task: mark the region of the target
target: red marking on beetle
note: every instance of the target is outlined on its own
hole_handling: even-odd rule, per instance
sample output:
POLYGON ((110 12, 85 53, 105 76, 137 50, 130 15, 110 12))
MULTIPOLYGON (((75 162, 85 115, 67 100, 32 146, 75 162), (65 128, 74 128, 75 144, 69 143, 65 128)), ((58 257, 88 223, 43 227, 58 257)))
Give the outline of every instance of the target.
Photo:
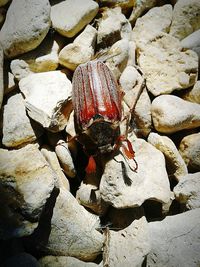
POLYGON ((94 173, 96 170, 96 163, 92 155, 91 157, 90 155, 89 159, 88 164, 85 170, 87 174, 94 173))

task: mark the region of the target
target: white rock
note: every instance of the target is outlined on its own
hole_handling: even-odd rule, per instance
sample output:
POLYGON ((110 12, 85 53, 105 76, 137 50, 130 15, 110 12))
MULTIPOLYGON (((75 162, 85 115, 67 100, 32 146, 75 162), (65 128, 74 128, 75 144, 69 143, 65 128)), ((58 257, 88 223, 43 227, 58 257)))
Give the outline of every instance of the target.
POLYGON ((148 137, 148 142, 155 146, 158 149, 164 154, 168 165, 167 168, 169 171, 169 176, 173 176, 178 180, 180 180, 182 176, 186 175, 188 173, 186 164, 185 163, 178 150, 173 142, 170 138, 166 136, 162 136, 156 133, 150 133, 148 137))
POLYGON ((167 34, 162 33, 157 39, 153 40, 146 45, 138 59, 138 63, 144 73, 148 90, 155 96, 162 94, 170 93, 174 90, 179 90, 191 87, 196 82, 198 69, 198 57, 196 53, 192 50, 188 50, 184 51, 182 48, 179 40, 167 34))
POLYGON ((72 257, 60 256, 46 256, 39 259, 39 266, 42 267, 59 267, 63 266, 78 267, 96 267, 101 266, 97 264, 92 262, 85 262, 81 261, 76 258, 72 257))
POLYGON ((51 219, 51 232, 49 236, 48 243, 44 249, 51 255, 72 256, 82 260, 94 260, 97 255, 101 253, 104 237, 95 229, 100 226, 96 217, 85 210, 82 206, 78 204, 77 200, 72 196, 70 192, 61 190, 56 200, 55 206, 53 211, 53 215, 51 219))
POLYGON ((121 154, 119 154, 106 164, 104 173, 101 179, 100 186, 100 191, 102 199, 116 208, 124 208, 140 206, 145 201, 149 199, 153 199, 159 202, 164 203, 169 203, 171 195, 167 173, 165 167, 165 160, 163 154, 158 150, 154 147, 141 139, 136 139, 135 141, 129 140, 133 142, 132 143, 136 156, 135 158, 138 164, 138 168, 137 172, 132 171, 124 159, 121 154))
POLYGON ((200 172, 195 173, 183 176, 177 185, 175 186, 173 191, 174 191, 176 199, 181 203, 185 205, 187 209, 193 209, 200 208, 200 172))
POLYGON ((51 7, 51 17, 53 28, 61 34, 67 37, 73 37, 88 24, 90 23, 92 19, 96 16, 97 13, 99 8, 97 3, 91 0, 66 0, 68 1, 63 1, 51 7))
POLYGON ((99 19, 98 24, 98 29, 97 42, 98 46, 102 48, 106 48, 112 45, 117 41, 118 41, 123 38, 130 39, 131 29, 132 31, 131 26, 129 22, 126 18, 122 13, 120 7, 116 7, 112 9, 105 9, 103 13, 102 14, 102 18, 99 19))
POLYGON ((114 6, 119 6, 125 9, 131 7, 135 4, 135 1, 133 0, 97 0, 101 5, 105 5, 106 7, 106 5, 110 7, 111 5, 111 7, 114 6))
POLYGON ((200 104, 200 80, 198 80, 195 84, 192 89, 191 89, 181 97, 184 97, 182 98, 188 101, 194 102, 195 103, 200 104))
POLYGON ((173 133, 185 129, 189 129, 196 128, 200 126, 200 105, 195 103, 188 102, 176 96, 170 95, 162 95, 157 97, 153 100, 151 109, 152 113, 152 117, 155 129, 162 133, 173 133))
POLYGON ((28 145, 21 149, 10 151, 4 149, 0 149, 0 173, 1 195, 0 206, 1 204, 1 216, 2 220, 0 234, 2 238, 20 237, 26 235, 30 235, 38 225, 38 221, 45 204, 51 193, 54 187, 55 179, 55 175, 54 173, 38 149, 35 145, 28 145))
POLYGON ((134 41, 129 41, 129 53, 128 57, 127 66, 135 66, 136 64, 136 45, 134 41))
POLYGON ((0 7, 5 5, 11 0, 0 0, 0 7))
POLYGON ((68 117, 71 111, 71 104, 70 100, 71 96, 71 83, 68 79, 65 74, 60 71, 52 71, 50 72, 38 73, 32 74, 20 80, 19 85, 20 90, 24 94, 25 98, 25 103, 29 116, 33 119, 41 124, 45 128, 47 128, 51 131, 59 131, 63 130, 67 123, 68 117))
POLYGON ((185 0, 181 0, 176 3, 174 7, 172 24, 170 30, 170 34, 177 38, 181 40, 200 28, 200 4, 199 0, 191 0, 189 1, 185 0))
POLYGON ((200 209, 196 209, 178 215, 166 217, 165 219, 159 222, 149 222, 149 231, 151 243, 151 251, 147 257, 147 266, 152 267, 168 266, 195 267, 199 266, 200 258, 199 249, 200 227, 200 209))
POLYGON ((4 58, 2 46, 0 44, 0 110, 2 105, 3 100, 4 90, 4 58))
POLYGON ((200 47, 200 37, 199 39, 200 33, 200 29, 192 33, 183 39, 181 40, 181 44, 184 48, 188 48, 193 49, 200 47))
POLYGON ((7 147, 15 147, 27 144, 27 143, 31 143, 37 140, 37 138, 41 136, 43 132, 42 128, 37 126, 38 125, 33 125, 34 127, 35 126, 33 129, 32 125, 33 124, 30 120, 26 114, 24 99, 20 93, 15 95, 14 95, 9 98, 7 103, 4 107, 3 116, 3 136, 2 143, 7 147))
POLYGON ((72 137, 73 137, 77 134, 76 133, 74 125, 74 111, 72 111, 69 117, 68 124, 67 122, 66 130, 67 134, 71 136, 72 137))
POLYGON ((72 156, 69 150, 68 145, 64 140, 59 140, 56 145, 55 150, 57 156, 60 161, 62 167, 66 175, 72 178, 75 177, 76 173, 76 172, 73 161, 72 156))
POLYGON ((141 50, 145 49, 146 44, 150 41, 155 40, 158 36, 159 38, 160 34, 164 32, 164 33, 168 32, 171 23, 172 17, 172 6, 170 5, 166 5, 159 7, 155 7, 149 10, 145 15, 140 18, 138 18, 134 28, 133 27, 132 36, 132 40, 136 42, 137 47, 141 50))
POLYGON ((41 152, 51 167, 55 172, 57 177, 57 184, 56 184, 58 188, 62 188, 64 190, 70 190, 70 187, 68 179, 66 177, 63 172, 61 168, 57 157, 55 152, 50 149, 51 148, 47 146, 43 146, 41 150, 41 152))
POLYGON ((192 134, 184 137, 181 141, 179 148, 180 153, 182 156, 189 170, 194 171, 200 171, 200 133, 195 133, 197 134, 192 134))
POLYGON ((10 5, 7 13, 5 22, 0 32, 0 37, 3 48, 5 53, 8 58, 13 57, 35 49, 42 41, 46 35, 50 27, 50 5, 48 0, 41 1, 33 0, 14 0, 10 5))
POLYGON ((134 25, 137 19, 146 11, 147 11, 152 8, 157 4, 157 1, 155 0, 142 0, 140 1, 136 1, 134 4, 132 12, 129 18, 130 23, 133 25, 134 25))
POLYGON ((94 55, 94 47, 96 40, 97 32, 95 28, 90 25, 88 25, 80 35, 75 39, 73 43, 69 44, 62 49, 59 54, 59 63, 70 69, 74 71, 76 67, 80 64, 85 63, 93 59, 94 55))
MULTIPOLYGON (((148 224, 144 216, 143 217, 135 219, 129 226, 122 230, 118 231, 109 231, 108 252, 107 259, 110 267, 118 267, 127 266, 137 267, 142 266, 144 259, 150 250, 150 245, 148 235, 148 224)), ((106 245, 106 240, 105 243, 106 245)))
POLYGON ((58 39, 58 38, 54 40, 52 37, 47 36, 43 42, 34 50, 11 61, 11 63, 10 67, 12 72, 17 80, 20 80, 25 77, 35 72, 43 72, 56 70, 58 66, 58 54, 61 48, 61 45, 62 41, 58 39))
POLYGON ((127 64, 128 60, 129 52, 129 41, 126 39, 122 39, 113 44, 109 51, 110 56, 109 57, 106 61, 106 64, 113 73, 116 79, 118 80, 121 74, 125 68, 127 64))

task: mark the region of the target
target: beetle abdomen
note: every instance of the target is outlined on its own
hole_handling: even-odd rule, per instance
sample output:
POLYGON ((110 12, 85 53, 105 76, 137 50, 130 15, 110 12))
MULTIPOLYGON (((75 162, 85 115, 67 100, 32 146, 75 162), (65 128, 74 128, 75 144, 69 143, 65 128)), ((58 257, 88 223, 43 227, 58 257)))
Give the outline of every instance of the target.
POLYGON ((78 66, 74 73, 73 80, 73 85, 72 96, 74 108, 75 115, 75 119, 79 129, 84 129, 88 127, 91 123, 91 119, 95 120, 98 115, 102 116, 106 120, 112 122, 116 121, 120 121, 121 117, 121 100, 116 81, 108 67, 102 62, 97 60, 95 60, 78 66))

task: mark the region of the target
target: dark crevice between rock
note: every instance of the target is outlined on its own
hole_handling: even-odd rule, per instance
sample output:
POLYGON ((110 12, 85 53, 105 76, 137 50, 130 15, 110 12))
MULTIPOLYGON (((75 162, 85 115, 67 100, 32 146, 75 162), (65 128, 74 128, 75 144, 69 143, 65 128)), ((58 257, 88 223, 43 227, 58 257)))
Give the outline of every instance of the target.
POLYGON ((164 219, 165 215, 163 215, 162 210, 162 203, 158 202, 154 200, 146 200, 142 205, 143 209, 144 207, 144 212, 147 220, 148 222, 155 221, 159 221, 163 219, 164 219))
POLYGON ((40 217, 38 226, 35 230, 30 236, 24 237, 23 236, 22 241, 26 251, 31 254, 37 258, 39 258, 44 254, 45 248, 45 247, 48 243, 49 236, 51 232, 51 221, 53 214, 53 210, 58 196, 60 191, 58 188, 54 187, 50 197, 48 199, 46 203, 43 211, 40 217))

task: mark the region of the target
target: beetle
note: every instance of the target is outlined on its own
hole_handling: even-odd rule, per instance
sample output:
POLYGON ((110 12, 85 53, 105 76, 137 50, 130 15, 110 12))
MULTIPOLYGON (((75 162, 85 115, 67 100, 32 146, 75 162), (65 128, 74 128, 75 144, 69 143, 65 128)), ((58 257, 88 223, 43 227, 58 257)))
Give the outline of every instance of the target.
POLYGON ((109 153, 118 150, 121 146, 123 149, 123 153, 126 158, 134 160, 136 167, 131 169, 137 171, 137 162, 135 161, 133 148, 129 140, 124 136, 120 135, 120 122, 122 119, 122 100, 123 94, 119 89, 117 82, 112 73, 104 62, 96 59, 79 65, 74 72, 72 83, 72 102, 74 110, 74 120, 75 130, 77 134, 76 138, 83 146, 86 153, 90 157, 86 168, 86 172, 89 173, 95 172, 96 168, 96 164, 94 159, 94 155, 98 155, 98 153, 109 153), (127 145, 126 147, 124 141, 127 145))

